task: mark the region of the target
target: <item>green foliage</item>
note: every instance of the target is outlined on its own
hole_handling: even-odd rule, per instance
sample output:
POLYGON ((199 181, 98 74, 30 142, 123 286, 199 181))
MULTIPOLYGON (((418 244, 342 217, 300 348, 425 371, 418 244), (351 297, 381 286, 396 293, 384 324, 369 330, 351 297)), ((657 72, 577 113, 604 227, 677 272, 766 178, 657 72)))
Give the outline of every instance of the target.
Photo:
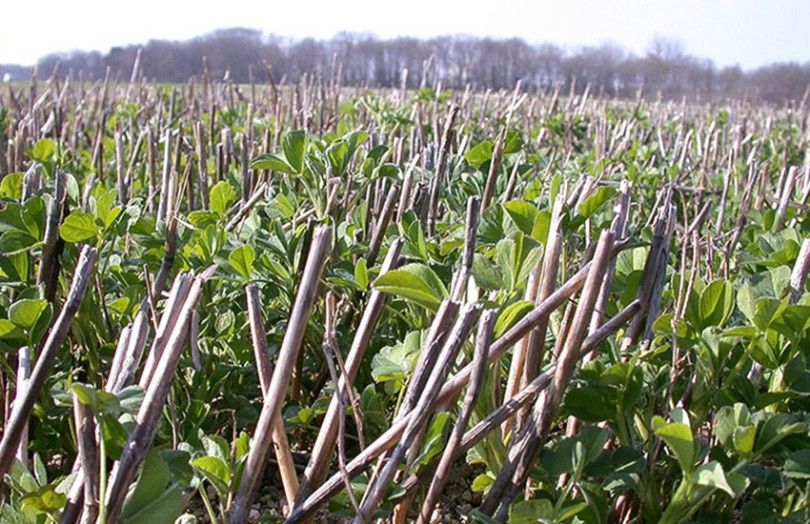
MULTIPOLYGON (((563 194, 562 241, 555 288, 567 281, 592 254, 595 241, 615 218, 614 204, 628 191, 627 241, 615 258, 615 275, 600 313, 607 320, 642 293, 661 298, 643 313, 638 344, 624 339, 625 326, 602 342, 574 372, 531 477, 532 497, 518 498, 507 511, 513 522, 699 521, 804 522, 809 519, 810 287, 791 290, 791 275, 810 224, 799 202, 805 188, 795 185, 784 218, 777 209, 789 170, 807 164, 807 141, 794 114, 751 105, 677 108, 668 105, 557 97, 507 108, 502 96, 461 95, 428 87, 411 93, 366 93, 361 97, 303 82, 266 92, 257 84, 249 106, 242 86, 210 90, 207 101, 192 89, 142 85, 125 100, 110 90, 101 119, 94 86, 78 97, 73 84, 60 84, 65 96, 38 98, 40 115, 54 111, 66 133, 52 132, 40 139, 2 135, 13 171, 0 179, 0 349, 5 355, 4 380, 15 385, 14 355, 37 354, 66 298, 81 243, 98 248, 96 271, 31 416, 31 471, 16 462, 6 480, 8 496, 0 522, 51 522, 60 519, 73 478, 63 475, 77 456, 72 398, 92 408, 105 468, 122 454, 144 394, 137 386, 114 394, 103 389, 116 349, 143 304, 148 308, 146 348, 152 346, 172 282, 180 272, 216 269, 204 288, 193 324, 193 353, 183 349, 151 450, 127 499, 123 522, 169 522, 201 501, 210 520, 223 521, 240 480, 262 401, 244 296, 247 283, 259 287, 269 358, 274 362, 286 334, 316 224, 333 225, 332 246, 305 329, 295 375, 281 411, 295 452, 308 453, 334 392, 323 350, 325 334, 345 360, 372 290, 387 294, 346 405, 345 444, 353 454, 392 425, 439 305, 449 297, 465 259, 466 205, 470 196, 481 196, 500 131, 508 126, 495 197, 481 213, 464 301, 497 311, 494 337, 501 337, 537 306, 526 287, 544 257, 554 204, 563 194), (672 239, 653 286, 645 273, 654 250, 652 222, 668 203, 675 209, 672 239), (463 105, 442 173, 437 167, 442 127, 451 103, 463 105), (49 211, 55 203, 57 179, 66 181, 56 244, 45 246, 49 211), (157 221, 164 167, 173 174, 173 217, 157 221), (402 198, 406 173, 411 184, 402 209, 396 197, 389 223, 377 231, 388 192, 402 198), (383 274, 380 262, 398 237, 404 241, 398 266, 383 274), (169 167, 162 164, 167 145, 152 135, 168 130, 175 136, 169 167), (436 209, 429 209, 433 177, 443 177, 436 209), (326 326, 326 293, 335 299, 334 326, 326 326), (40 275, 47 253, 55 253, 55 275, 40 275), (130 192, 119 197, 118 173, 123 166, 130 192), (160 272, 169 278, 161 289, 146 291, 160 272), (372 236, 382 239, 375 261, 369 256, 372 236), (125 167, 115 153, 118 143, 124 146, 125 167), (242 206, 261 187, 249 210, 242 206), (177 253, 163 260, 174 241, 177 253)), ((498 425, 468 452, 472 489, 485 495, 506 460, 517 427, 513 421, 498 425)), ((404 473, 426 473, 442 452, 459 407, 450 400, 443 411, 430 419, 404 473)), ((470 424, 477 423, 503 403, 514 351, 510 348, 486 373, 470 424)), ((549 316, 540 367, 547 370, 566 325, 564 309, 580 307, 575 294, 549 316)), ((27 101, 1 110, 0 135, 31 121, 27 101)), ((332 513, 350 518, 354 511, 345 491, 329 503, 332 513)), ((399 494, 390 488, 375 516, 386 518, 399 494)), ((454 372, 472 359, 473 336, 453 364, 454 372)), ((350 487, 361 499, 369 478, 354 478, 350 487)), ((470 520, 489 522, 481 512, 471 512, 470 520)))
POLYGON ((447 298, 448 293, 444 284, 430 267, 424 264, 412 263, 395 270, 389 271, 376 279, 373 285, 376 290, 393 294, 412 301, 417 304, 430 309, 436 309, 443 299, 447 298))

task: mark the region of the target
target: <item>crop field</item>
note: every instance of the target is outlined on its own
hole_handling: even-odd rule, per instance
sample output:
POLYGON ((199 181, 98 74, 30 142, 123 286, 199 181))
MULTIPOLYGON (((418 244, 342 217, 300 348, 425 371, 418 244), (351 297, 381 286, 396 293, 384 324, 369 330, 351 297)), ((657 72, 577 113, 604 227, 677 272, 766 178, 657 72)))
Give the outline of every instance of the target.
POLYGON ((553 91, 449 92, 436 85, 412 91, 343 88, 334 80, 305 76, 293 84, 243 85, 207 80, 178 85, 49 79, 0 87, 0 346, 2 410, 0 523, 385 522, 639 523, 643 522, 810 522, 810 129, 806 103, 778 107, 739 101, 707 104, 653 100, 617 100, 553 91))

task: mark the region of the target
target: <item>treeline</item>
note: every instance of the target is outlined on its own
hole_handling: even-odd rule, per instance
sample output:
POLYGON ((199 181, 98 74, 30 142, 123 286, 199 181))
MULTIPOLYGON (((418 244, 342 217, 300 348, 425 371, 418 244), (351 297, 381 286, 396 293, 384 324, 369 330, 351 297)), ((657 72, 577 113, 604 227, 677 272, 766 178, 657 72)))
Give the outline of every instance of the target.
POLYGON ((616 97, 635 97, 641 88, 647 97, 710 99, 744 97, 778 103, 802 100, 810 84, 810 64, 780 63, 745 72, 738 66, 718 68, 710 61, 688 55, 678 41, 658 38, 651 43, 645 56, 637 56, 611 44, 567 50, 554 44, 531 45, 519 38, 498 39, 463 36, 445 36, 425 40, 407 37, 384 40, 367 34, 341 33, 328 40, 305 39, 295 40, 264 34, 257 30, 235 28, 220 30, 186 41, 151 40, 147 44, 112 48, 107 54, 81 51, 48 55, 37 63, 41 75, 49 74, 56 68, 60 74, 89 79, 102 79, 107 70, 125 80, 130 79, 139 49, 141 54, 136 73, 137 77, 160 82, 187 82, 191 77, 202 78, 205 63, 212 79, 229 78, 234 83, 265 82, 270 71, 276 82, 293 81, 305 73, 334 79, 339 73, 341 85, 380 87, 418 87, 425 82, 431 85, 439 80, 445 88, 458 89, 466 87, 499 89, 512 88, 519 80, 527 90, 560 86, 564 89, 616 97))

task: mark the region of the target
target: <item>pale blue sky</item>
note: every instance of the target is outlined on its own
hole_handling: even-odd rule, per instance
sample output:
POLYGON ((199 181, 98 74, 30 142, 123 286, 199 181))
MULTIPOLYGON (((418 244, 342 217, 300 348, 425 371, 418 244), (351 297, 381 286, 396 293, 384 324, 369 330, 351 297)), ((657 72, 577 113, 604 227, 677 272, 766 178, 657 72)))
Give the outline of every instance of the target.
POLYGON ((651 40, 657 36, 680 39, 689 54, 711 59, 719 66, 739 64, 746 69, 777 61, 810 62, 810 0, 615 0, 525 0, 465 1, 409 0, 400 1, 368 0, 227 0, 223 2, 148 0, 132 2, 92 0, 41 0, 35 3, 15 1, 5 2, 0 28, 0 63, 32 64, 44 54, 75 49, 107 51, 111 46, 145 42, 151 39, 182 40, 220 28, 247 27, 282 36, 328 38, 340 31, 368 32, 383 38, 398 36, 428 37, 451 34, 522 38, 531 43, 549 42, 571 47, 613 42, 637 54, 644 54, 651 40))

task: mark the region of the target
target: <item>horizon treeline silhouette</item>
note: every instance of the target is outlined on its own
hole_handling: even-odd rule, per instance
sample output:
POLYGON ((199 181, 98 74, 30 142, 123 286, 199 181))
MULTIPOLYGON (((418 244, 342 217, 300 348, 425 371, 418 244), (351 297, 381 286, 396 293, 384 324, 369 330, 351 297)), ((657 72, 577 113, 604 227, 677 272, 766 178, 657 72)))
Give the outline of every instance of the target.
MULTIPOLYGON (((228 79, 235 83, 267 82, 270 73, 276 83, 289 83, 306 74, 339 80, 342 86, 414 88, 439 82, 445 88, 510 89, 520 82, 525 89, 559 88, 576 93, 589 89, 592 94, 623 98, 635 98, 641 89, 646 97, 683 98, 707 101, 728 98, 740 98, 777 103, 803 101, 810 84, 810 63, 775 63, 747 71, 738 66, 716 67, 712 61, 688 55, 679 41, 663 38, 652 40, 644 56, 637 56, 612 43, 568 49, 552 43, 530 44, 520 38, 498 39, 456 35, 422 39, 407 37, 380 39, 373 35, 342 32, 329 39, 292 39, 243 28, 220 29, 185 41, 151 40, 146 43, 114 47, 106 53, 95 51, 74 51, 49 54, 37 62, 40 78, 56 72, 59 76, 95 80, 104 79, 108 69, 114 78, 176 83, 203 78, 206 65, 211 79, 228 79), (139 50, 141 54, 134 77, 133 70, 139 50)), ((30 67, 0 65, 0 75, 13 80, 24 80, 30 77, 30 67)))

